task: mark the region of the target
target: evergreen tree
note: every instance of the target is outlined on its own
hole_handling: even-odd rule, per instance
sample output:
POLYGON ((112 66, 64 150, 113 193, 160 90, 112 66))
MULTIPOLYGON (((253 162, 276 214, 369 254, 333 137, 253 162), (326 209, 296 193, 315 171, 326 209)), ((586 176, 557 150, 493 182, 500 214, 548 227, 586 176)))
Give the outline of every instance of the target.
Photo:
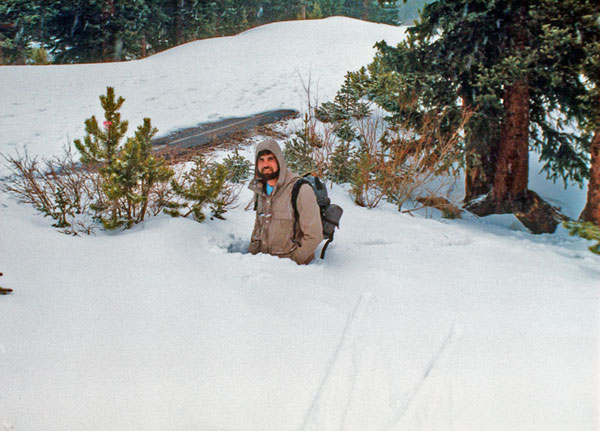
POLYGON ((128 129, 128 121, 121 121, 119 110, 125 101, 122 97, 116 98, 113 87, 108 87, 106 95, 100 96, 101 104, 105 112, 105 120, 102 128, 94 115, 85 121, 86 135, 83 141, 75 139, 74 144, 81 155, 81 162, 98 171, 102 179, 101 187, 102 195, 98 196, 94 208, 97 212, 97 216, 105 228, 112 229, 124 226, 129 227, 144 220, 148 209, 149 196, 155 185, 169 180, 174 173, 167 167, 162 159, 155 157, 152 153, 151 139, 158 131, 152 127, 150 119, 145 118, 143 124, 139 126, 134 136, 127 139, 125 145, 120 145, 128 129))
POLYGON ((234 0, 60 0, 4 0, 0 5, 0 62, 24 64, 27 59, 27 50, 33 43, 49 50, 57 63, 73 63, 124 60, 142 57, 182 43, 210 37, 232 35, 254 26, 276 21, 297 19, 299 11, 303 8, 315 17, 341 15, 361 17, 368 11, 367 20, 393 23, 397 21, 395 9, 384 9, 372 1, 354 0, 249 0, 242 2, 234 0))
POLYGON ((232 154, 224 158, 223 163, 228 172, 227 176, 227 180, 232 183, 237 184, 245 182, 249 177, 251 173, 251 169, 252 165, 250 161, 246 159, 241 155, 239 153, 237 149, 235 149, 232 154))
POLYGON ((38 0, 3 0, 0 4, 0 64, 25 64, 28 56, 27 52, 32 42, 36 42, 44 47, 48 44, 51 35, 47 23, 53 18, 54 10, 48 2, 42 2, 38 0))
POLYGON ((600 20, 597 13, 584 16, 587 22, 582 26, 583 30, 578 29, 573 37, 581 37, 583 42, 585 63, 582 72, 589 82, 590 88, 589 92, 581 99, 584 103, 584 108, 579 116, 581 126, 591 138, 589 150, 590 156, 590 171, 588 187, 587 201, 580 218, 585 221, 593 223, 600 228, 600 38, 598 34, 600 30, 600 20))
POLYGON ((182 216, 185 217, 192 216, 194 220, 200 222, 204 221, 206 217, 204 213, 205 207, 209 206, 213 216, 221 219, 227 205, 226 186, 226 181, 228 173, 224 165, 220 164, 210 163, 204 156, 199 156, 194 159, 194 165, 190 171, 185 173, 181 182, 174 180, 171 181, 171 186, 176 195, 184 201, 182 202, 170 202, 165 212, 174 217, 182 216))
POLYGON ((463 107, 476 107, 476 112, 468 123, 464 142, 466 173, 466 202, 487 194, 487 199, 470 208, 482 215, 497 212, 527 213, 534 207, 544 212, 551 212, 527 186, 529 145, 533 145, 539 151, 549 173, 567 180, 581 181, 587 175, 585 139, 577 133, 569 133, 564 127, 566 122, 580 113, 583 106, 580 99, 587 93, 586 86, 579 77, 584 59, 582 38, 562 37, 588 25, 585 16, 597 17, 598 11, 592 1, 557 0, 529 1, 439 0, 425 6, 420 23, 409 30, 409 38, 395 48, 382 43, 378 44, 378 54, 368 70, 368 95, 395 116, 418 122, 425 110, 437 107, 459 110, 463 107), (411 112, 399 110, 397 101, 411 96, 419 101, 411 112), (550 114, 561 113, 557 121, 550 114), (569 18, 561 21, 563 14, 569 18))
POLYGON ((395 25, 399 25, 398 12, 395 6, 396 1, 370 0, 341 0, 341 15, 347 16, 370 21, 395 25))
POLYGON ((151 36, 156 30, 160 35, 160 23, 156 22, 157 17, 165 18, 161 11, 151 8, 156 6, 156 2, 149 0, 81 0, 74 2, 53 1, 52 6, 55 13, 53 20, 48 24, 51 26, 53 51, 59 62, 87 62, 120 60, 140 57, 146 48, 148 32, 151 36))

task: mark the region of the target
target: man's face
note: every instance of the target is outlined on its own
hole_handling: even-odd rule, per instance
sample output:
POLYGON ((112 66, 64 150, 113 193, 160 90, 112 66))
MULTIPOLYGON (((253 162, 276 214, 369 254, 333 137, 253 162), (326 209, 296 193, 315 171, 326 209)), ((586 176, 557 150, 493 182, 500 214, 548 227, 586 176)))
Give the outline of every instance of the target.
POLYGON ((264 181, 268 181, 277 178, 279 174, 279 166, 275 155, 271 153, 267 153, 262 155, 258 157, 257 162, 257 168, 259 173, 261 177, 264 181))

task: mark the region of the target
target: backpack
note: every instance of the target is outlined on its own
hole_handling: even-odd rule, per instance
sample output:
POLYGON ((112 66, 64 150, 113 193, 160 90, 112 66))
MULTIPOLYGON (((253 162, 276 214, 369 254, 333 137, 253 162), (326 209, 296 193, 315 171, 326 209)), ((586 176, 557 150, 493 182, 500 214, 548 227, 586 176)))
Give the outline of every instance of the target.
POLYGON ((344 210, 336 204, 332 204, 327 194, 327 190, 324 183, 318 177, 311 174, 306 174, 294 184, 292 191, 292 204, 296 219, 298 219, 297 200, 300 187, 304 184, 309 184, 312 188, 316 196, 320 211, 323 230, 323 236, 326 242, 322 249, 320 257, 323 260, 326 249, 333 240, 335 228, 339 228, 339 221, 344 210))

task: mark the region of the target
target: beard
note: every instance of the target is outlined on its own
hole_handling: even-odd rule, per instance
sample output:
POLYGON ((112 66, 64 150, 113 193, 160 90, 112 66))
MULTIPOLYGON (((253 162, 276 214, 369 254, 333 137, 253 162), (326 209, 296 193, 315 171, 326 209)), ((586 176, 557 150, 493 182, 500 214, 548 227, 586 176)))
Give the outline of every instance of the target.
POLYGON ((270 170, 270 168, 266 173, 264 168, 259 174, 260 178, 261 179, 263 183, 265 183, 270 180, 277 178, 278 178, 279 174, 279 170, 275 171, 270 170))

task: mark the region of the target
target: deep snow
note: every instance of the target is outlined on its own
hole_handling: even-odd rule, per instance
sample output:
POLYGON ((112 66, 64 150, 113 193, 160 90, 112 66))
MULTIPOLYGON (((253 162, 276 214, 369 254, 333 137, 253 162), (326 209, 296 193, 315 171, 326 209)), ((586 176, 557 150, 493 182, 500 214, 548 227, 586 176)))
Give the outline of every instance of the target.
MULTIPOLYGON (((587 242, 568 236, 562 228, 554 235, 527 234, 512 215, 445 221, 434 211, 403 215, 387 204, 372 210, 356 207, 343 187, 335 186, 332 199, 345 209, 341 228, 325 259, 305 267, 264 255, 243 254, 255 215, 242 207, 226 213, 227 221, 196 222, 159 215, 127 232, 73 238, 54 231, 50 221, 3 193, 0 199, 0 285, 14 289, 12 296, 0 297, 0 430, 377 430, 595 430, 599 428, 599 319, 600 259, 587 251, 587 242)), ((100 112, 98 97, 109 84, 127 99, 121 113, 133 129, 148 115, 163 133, 205 121, 281 108, 302 109, 305 99, 303 87, 310 80, 321 101, 332 99, 347 70, 355 70, 371 60, 374 42, 384 39, 393 44, 403 37, 403 29, 342 18, 270 24, 232 37, 194 42, 140 61, 112 64, 0 68, 0 153, 11 154, 25 145, 32 155, 58 155, 70 140, 83 136, 83 119, 100 112)), ((585 190, 554 185, 537 174, 534 156, 529 187, 576 217, 585 203, 585 190)), ((245 190, 241 200, 246 203, 252 196, 245 190)))

